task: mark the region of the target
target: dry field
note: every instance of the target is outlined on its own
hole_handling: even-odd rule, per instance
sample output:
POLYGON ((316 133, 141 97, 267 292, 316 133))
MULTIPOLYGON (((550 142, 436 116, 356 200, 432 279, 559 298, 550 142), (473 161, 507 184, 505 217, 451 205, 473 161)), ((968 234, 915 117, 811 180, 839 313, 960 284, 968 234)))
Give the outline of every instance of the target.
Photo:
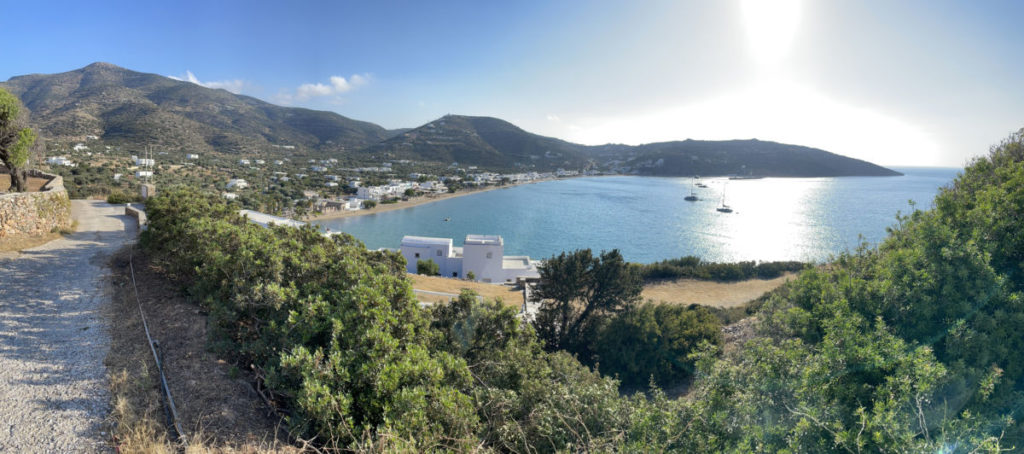
MULTIPOLYGON (((642 294, 642 299, 673 304, 697 304, 725 308, 738 306, 755 299, 776 288, 795 276, 793 272, 777 278, 768 280, 754 279, 731 283, 724 283, 687 279, 645 285, 642 294)), ((458 294, 463 288, 473 290, 485 298, 491 299, 500 297, 507 305, 518 306, 522 304, 522 292, 511 287, 502 285, 479 283, 447 278, 408 274, 415 290, 458 294)), ((417 293, 417 297, 420 301, 429 302, 448 301, 449 297, 421 293, 417 293)))
POLYGON ((795 273, 788 273, 780 277, 769 280, 754 279, 731 283, 724 283, 686 279, 645 285, 642 295, 643 299, 674 304, 697 304, 725 308, 738 306, 755 299, 767 292, 773 290, 794 277, 795 273))
MULTIPOLYGON (((413 274, 407 274, 412 283, 413 289, 454 294, 459 294, 462 289, 470 289, 487 299, 501 298, 506 305, 515 306, 521 306, 523 302, 523 295, 521 290, 517 290, 512 287, 503 285, 482 283, 432 276, 428 276, 413 274)), ((450 297, 418 293, 416 295, 419 300, 425 302, 447 302, 450 297)))
MULTIPOLYGON (((32 177, 29 177, 27 183, 27 191, 32 192, 36 192, 49 181, 48 179, 32 177)), ((0 173, 0 192, 7 192, 10 188, 10 174, 6 173, 0 173)))

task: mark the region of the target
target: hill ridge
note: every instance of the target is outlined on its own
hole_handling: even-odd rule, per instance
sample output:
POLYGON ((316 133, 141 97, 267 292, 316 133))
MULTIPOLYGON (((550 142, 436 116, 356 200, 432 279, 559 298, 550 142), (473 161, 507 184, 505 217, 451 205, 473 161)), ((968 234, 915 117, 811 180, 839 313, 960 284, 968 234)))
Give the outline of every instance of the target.
POLYGON ((15 76, 0 85, 20 98, 30 113, 30 121, 43 136, 72 142, 93 134, 114 145, 151 146, 181 152, 261 153, 286 155, 298 153, 350 158, 367 162, 396 159, 462 164, 498 170, 530 170, 581 169, 656 176, 719 175, 729 174, 790 177, 899 175, 899 173, 868 162, 809 147, 753 139, 720 141, 685 140, 635 145, 611 144, 591 146, 531 133, 507 121, 491 116, 446 115, 411 129, 388 130, 373 123, 353 119, 331 112, 295 107, 282 107, 251 97, 154 74, 132 71, 107 62, 97 62, 64 73, 15 76))

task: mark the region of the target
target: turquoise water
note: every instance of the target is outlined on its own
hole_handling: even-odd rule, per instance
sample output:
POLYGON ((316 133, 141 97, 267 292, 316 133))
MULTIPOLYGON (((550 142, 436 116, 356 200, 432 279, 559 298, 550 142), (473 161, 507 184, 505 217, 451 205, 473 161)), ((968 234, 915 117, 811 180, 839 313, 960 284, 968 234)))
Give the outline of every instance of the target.
POLYGON ((404 235, 453 238, 458 246, 467 234, 495 234, 504 236, 506 255, 528 255, 537 260, 580 247, 597 251, 618 248, 628 261, 647 263, 691 254, 710 261, 767 260, 825 261, 830 256, 856 247, 862 239, 874 244, 884 238, 897 213, 911 211, 908 199, 916 202, 919 209, 929 208, 939 188, 951 182, 960 169, 900 168, 905 177, 769 178, 757 180, 703 179, 709 187, 696 189, 699 202, 683 201, 690 190, 690 178, 664 178, 621 176, 565 179, 495 190, 394 211, 351 218, 320 221, 321 226, 354 235, 371 248, 397 248, 404 235), (723 192, 734 212, 729 214, 716 212, 723 192))

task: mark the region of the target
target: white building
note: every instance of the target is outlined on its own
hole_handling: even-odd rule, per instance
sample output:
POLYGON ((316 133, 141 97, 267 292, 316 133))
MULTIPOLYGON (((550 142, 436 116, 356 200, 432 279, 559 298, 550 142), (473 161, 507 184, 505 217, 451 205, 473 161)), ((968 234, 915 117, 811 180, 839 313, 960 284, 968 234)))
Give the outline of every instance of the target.
POLYGON ((79 144, 74 145, 73 150, 76 151, 80 151, 87 150, 89 147, 82 143, 77 143, 79 144))
POLYGON ((139 158, 135 157, 134 161, 137 166, 146 166, 151 167, 155 166, 155 159, 139 158))
POLYGON ((138 178, 145 178, 152 177, 153 175, 153 171, 147 171, 136 171, 134 175, 138 178))
POLYGON ((76 165, 71 161, 65 157, 49 157, 46 162, 51 165, 70 166, 72 167, 76 165))
POLYGON ((453 239, 411 236, 405 236, 402 241, 400 250, 407 263, 407 271, 414 274, 417 270, 417 263, 421 260, 432 260, 439 265, 441 275, 447 277, 464 278, 472 271, 475 280, 487 283, 497 283, 514 282, 521 277, 539 278, 535 262, 531 261, 528 256, 503 256, 504 248, 502 237, 495 235, 467 235, 463 247, 453 247, 453 239))
POLYGON ((249 186, 246 180, 242 179, 232 179, 227 182, 226 187, 228 189, 234 188, 239 189, 243 189, 249 186))
POLYGON ((251 163, 249 159, 240 159, 239 161, 239 165, 249 166, 251 163))
POLYGON ((186 154, 186 159, 191 160, 197 160, 199 159, 199 155, 197 154, 186 154))
POLYGON ((232 200, 233 200, 237 199, 238 195, 232 192, 225 192, 221 194, 225 199, 232 200))

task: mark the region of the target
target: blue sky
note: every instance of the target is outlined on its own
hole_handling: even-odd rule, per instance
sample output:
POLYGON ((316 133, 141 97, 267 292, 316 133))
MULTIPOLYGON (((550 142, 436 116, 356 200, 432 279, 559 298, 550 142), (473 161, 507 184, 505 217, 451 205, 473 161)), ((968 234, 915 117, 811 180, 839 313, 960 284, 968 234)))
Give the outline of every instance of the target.
POLYGON ((324 109, 391 128, 416 126, 448 113, 496 116, 534 132, 583 143, 636 143, 689 138, 700 139, 757 138, 812 146, 889 165, 961 165, 1024 124, 1024 59, 1019 58, 1024 30, 1016 21, 1024 15, 1024 3, 1013 1, 821 1, 799 0, 441 2, 226 2, 5 2, 4 52, 0 68, 0 81, 20 74, 65 72, 101 60, 135 70, 188 79, 286 105, 324 109))

